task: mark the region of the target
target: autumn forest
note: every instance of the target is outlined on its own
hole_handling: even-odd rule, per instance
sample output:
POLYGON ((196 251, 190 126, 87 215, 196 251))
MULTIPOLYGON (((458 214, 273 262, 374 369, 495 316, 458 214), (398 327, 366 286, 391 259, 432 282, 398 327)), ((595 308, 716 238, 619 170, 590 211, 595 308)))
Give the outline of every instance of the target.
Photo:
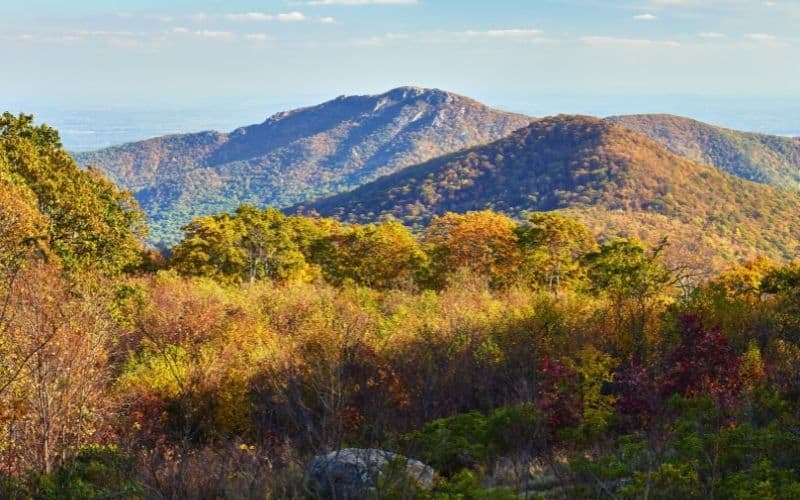
POLYGON ((159 250, 147 245, 147 219, 134 198, 95 169, 81 169, 61 145, 58 132, 26 115, 4 114, 0 120, 0 498, 795 498, 800 494, 800 267, 782 251, 703 266, 667 230, 649 240, 607 235, 566 211, 504 213, 487 209, 432 213, 423 224, 405 225, 398 219, 353 222, 244 204, 232 211, 193 218, 173 247, 159 250), (360 482, 318 460, 354 450, 384 450, 388 459, 366 455, 367 473, 360 482))

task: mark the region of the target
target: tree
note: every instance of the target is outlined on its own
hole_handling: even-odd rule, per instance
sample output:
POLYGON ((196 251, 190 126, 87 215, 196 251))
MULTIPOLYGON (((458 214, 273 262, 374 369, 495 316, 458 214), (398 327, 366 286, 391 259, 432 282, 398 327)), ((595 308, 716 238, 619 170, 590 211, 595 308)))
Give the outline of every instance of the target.
POLYGON ((534 213, 529 219, 529 224, 519 227, 517 232, 526 265, 526 274, 530 273, 530 279, 533 284, 546 288, 557 296, 563 283, 577 279, 581 273, 580 257, 596 248, 596 241, 590 230, 580 222, 555 213, 534 213))
POLYGON ((144 216, 130 193, 120 190, 97 170, 81 170, 61 145, 57 131, 45 125, 34 126, 32 116, 4 113, 0 119, 0 168, 6 172, 4 176, 12 175, 28 188, 35 198, 35 206, 47 222, 45 236, 49 247, 61 260, 67 271, 79 273, 85 271, 113 275, 138 263, 146 230, 144 216))
POLYGON ((771 312, 770 322, 772 326, 772 336, 800 347, 800 262, 775 268, 763 278, 761 288, 764 293, 771 294, 774 298, 774 308, 771 312))
POLYGON ((0 156, 0 272, 7 272, 18 267, 31 255, 33 250, 41 248, 46 232, 46 221, 36 208, 36 199, 34 194, 15 176, 3 167, 4 159, 0 156))
POLYGON ((353 225, 339 228, 320 242, 312 259, 321 266, 326 280, 332 284, 339 286, 347 280, 376 289, 388 289, 415 283, 425 265, 427 258, 415 236, 404 226, 397 221, 368 225, 353 225))
MULTIPOLYGON (((628 420, 634 420, 634 424, 646 424, 660 407, 661 400, 656 381, 652 375, 637 359, 632 357, 614 372, 614 386, 617 397, 616 406, 617 412, 628 420)), ((623 421, 623 425, 629 422, 623 421)))
POLYGON ((173 250, 171 265, 184 275, 212 277, 224 282, 251 282, 264 279, 281 281, 304 278, 310 271, 303 250, 312 246, 308 232, 316 239, 322 230, 317 226, 299 221, 300 217, 289 217, 275 209, 269 208, 262 210, 244 204, 232 215, 225 213, 197 218, 183 228, 185 237, 173 250))
POLYGON ((172 251, 170 265, 183 275, 212 277, 222 281, 231 282, 241 280, 246 266, 246 258, 245 251, 238 245, 242 237, 241 227, 233 217, 225 213, 214 216, 208 216, 196 218, 183 228, 184 238, 172 251))
POLYGON ((269 279, 283 281, 301 275, 307 267, 306 260, 297 241, 299 236, 295 226, 291 223, 292 219, 286 216, 277 209, 269 208, 262 211, 252 206, 244 205, 237 209, 236 217, 241 226, 243 232, 239 245, 244 251, 246 267, 245 272, 245 279, 250 282, 260 279, 269 279))
POLYGON ((646 347, 646 333, 648 322, 652 317, 656 304, 665 298, 664 294, 675 281, 673 274, 662 262, 660 256, 665 245, 665 241, 651 251, 638 241, 632 240, 616 240, 602 245, 598 251, 587 254, 584 258, 588 276, 594 292, 608 296, 611 301, 614 314, 617 332, 631 332, 633 353, 639 359, 644 359, 646 347))
POLYGON ((763 277, 761 285, 762 290, 766 292, 775 294, 796 292, 800 287, 800 263, 796 263, 770 269, 763 277))
POLYGON ((579 372, 560 361, 544 355, 539 364, 541 375, 537 405, 546 417, 550 432, 554 434, 565 428, 579 425, 583 417, 583 400, 581 392, 581 378, 579 372))
POLYGON ((46 227, 46 222, 40 213, 35 209, 35 195, 3 168, 3 158, 0 156, 0 337, 4 332, 13 311, 10 307, 12 295, 15 289, 15 282, 19 278, 20 272, 35 255, 37 250, 43 250, 46 227))
POLYGON ((582 398, 583 418, 582 432, 590 438, 603 435, 610 424, 616 400, 615 396, 603 393, 603 387, 612 380, 612 369, 615 363, 610 356, 589 345, 582 348, 578 355, 574 368, 580 376, 580 397, 582 398))
POLYGON ((736 398, 743 386, 740 370, 740 358, 732 351, 726 338, 717 330, 709 330, 704 328, 699 317, 691 315, 684 315, 678 319, 682 337, 680 345, 667 356, 666 363, 668 370, 660 385, 665 396, 676 394, 687 397, 711 396, 720 405, 727 408, 732 408, 736 398))
POLYGON ((757 341, 759 347, 763 349, 768 344, 770 329, 766 327, 775 320, 774 301, 766 300, 765 278, 772 274, 776 267, 774 263, 764 258, 757 258, 742 264, 736 264, 695 289, 692 293, 687 303, 688 310, 702 318, 704 324, 717 326, 729 340, 737 351, 745 351, 753 340, 757 341))
POLYGON ((738 264, 720 273, 718 277, 711 279, 708 286, 714 286, 722 288, 728 296, 741 297, 746 297, 752 300, 758 300, 762 292, 762 286, 767 276, 771 276, 776 267, 775 263, 762 256, 756 258, 741 264, 738 264))
POLYGON ((5 326, 0 339, 0 420, 4 424, 0 429, 0 456, 3 464, 12 464, 17 471, 33 469, 48 472, 59 462, 85 445, 97 434, 108 404, 105 394, 109 381, 107 365, 114 327, 108 311, 107 297, 86 291, 98 287, 85 283, 77 287, 64 281, 57 269, 50 265, 33 264, 22 271, 25 275, 15 282, 11 302, 14 313, 5 326))
POLYGON ((509 284, 518 272, 520 261, 518 238, 515 232, 516 224, 507 216, 490 211, 482 211, 463 214, 448 213, 433 219, 424 234, 423 241, 427 245, 431 260, 434 282, 441 286, 447 275, 459 269, 465 268, 488 279, 491 283, 497 286, 509 284))

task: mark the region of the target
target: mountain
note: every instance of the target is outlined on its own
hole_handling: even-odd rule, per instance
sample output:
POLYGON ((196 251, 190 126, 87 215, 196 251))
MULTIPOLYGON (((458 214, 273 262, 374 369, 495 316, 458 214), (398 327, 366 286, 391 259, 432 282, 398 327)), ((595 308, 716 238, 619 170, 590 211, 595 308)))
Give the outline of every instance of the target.
POLYGON ((472 99, 439 90, 403 87, 378 95, 341 97, 319 105, 276 114, 260 124, 244 127, 227 134, 215 132, 167 136, 75 155, 80 164, 97 166, 122 186, 132 190, 150 218, 154 242, 168 243, 176 240, 179 228, 194 216, 232 209, 244 202, 260 205, 285 206, 353 188, 399 169, 459 150, 496 140, 529 123, 531 118, 490 108, 472 99))
POLYGON ((293 208, 304 213, 314 212, 356 222, 365 222, 396 217, 411 225, 423 225, 433 216, 449 211, 463 212, 490 208, 519 218, 529 211, 567 210, 606 235, 636 236, 651 241, 667 235, 682 249, 709 250, 708 258, 718 262, 762 254, 784 259, 797 256, 800 228, 795 222, 800 216, 800 195, 738 178, 712 167, 676 155, 643 135, 602 120, 580 116, 559 116, 536 121, 496 142, 435 159, 385 177, 349 192, 293 208))
POLYGON ((800 139, 743 132, 722 128, 686 118, 671 115, 653 114, 642 115, 618 116, 607 118, 609 122, 620 125, 649 137, 676 154, 714 166, 742 178, 800 192, 800 139))

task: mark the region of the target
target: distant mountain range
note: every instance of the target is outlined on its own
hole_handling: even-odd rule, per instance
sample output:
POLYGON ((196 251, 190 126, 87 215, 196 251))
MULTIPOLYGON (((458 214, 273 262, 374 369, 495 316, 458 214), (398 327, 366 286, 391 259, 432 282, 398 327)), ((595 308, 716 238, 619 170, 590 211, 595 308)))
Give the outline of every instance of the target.
POLYGON ((539 119, 492 109, 469 98, 439 90, 402 87, 380 95, 341 97, 319 105, 276 114, 262 123, 226 133, 212 132, 167 136, 76 155, 79 164, 100 166, 117 183, 133 191, 149 216, 153 242, 166 247, 180 238, 179 228, 194 216, 231 210, 243 202, 335 216, 350 221, 366 222, 392 217, 419 226, 441 212, 492 208, 520 218, 532 210, 565 210, 585 220, 599 232, 654 240, 665 234, 682 243, 682 248, 711 249, 708 258, 729 260, 762 253, 779 259, 797 256, 800 203, 800 143, 798 139, 734 131, 671 115, 614 116, 604 120, 576 115, 539 119))
POLYGON ((633 115, 612 117, 606 120, 646 135, 676 154, 714 166, 742 178, 800 192, 800 139, 742 132, 713 126, 683 117, 668 115, 633 115))
POLYGON ((98 166, 120 185, 133 191, 150 218, 153 243, 172 244, 179 236, 179 228, 195 216, 232 209, 244 202, 260 205, 285 206, 348 190, 411 165, 462 149, 497 140, 530 123, 531 117, 492 109, 472 99, 439 90, 401 87, 380 95, 341 97, 319 105, 276 114, 260 124, 241 128, 228 134, 215 132, 167 136, 74 155, 80 164, 98 166))
POLYGON ((607 235, 634 236, 654 240, 667 235, 683 249, 704 247, 710 251, 709 258, 726 260, 763 254, 780 259, 796 257, 800 238, 800 227, 795 222, 800 216, 800 195, 738 178, 719 169, 678 156, 644 135, 600 119, 580 116, 560 116, 536 121, 498 141, 432 160, 387 176, 352 191, 297 207, 299 211, 316 213, 354 222, 367 222, 395 217, 411 225, 423 225, 433 216, 447 212, 493 209, 521 218, 529 211, 566 210, 607 235))

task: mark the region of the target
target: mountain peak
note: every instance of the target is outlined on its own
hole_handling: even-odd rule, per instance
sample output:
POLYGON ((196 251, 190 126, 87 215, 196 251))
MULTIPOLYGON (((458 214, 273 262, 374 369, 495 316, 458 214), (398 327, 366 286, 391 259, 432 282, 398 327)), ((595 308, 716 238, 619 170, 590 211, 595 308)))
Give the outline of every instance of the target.
MULTIPOLYGON (((468 103, 473 106, 486 107, 483 104, 461 95, 435 88, 426 88, 414 86, 401 86, 379 94, 355 95, 341 95, 335 98, 317 105, 304 107, 288 111, 277 112, 269 117, 261 125, 269 126, 281 121, 303 114, 323 112, 327 115, 338 116, 339 112, 365 113, 376 112, 386 108, 405 105, 412 105, 416 103, 425 103, 431 106, 440 107, 460 103, 468 103)), ((239 128, 234 133, 244 133, 246 128, 239 128)))
POLYGON ((383 94, 378 95, 377 97, 390 98, 400 100, 415 100, 421 98, 429 102, 436 100, 440 102, 445 100, 466 99, 465 97, 436 88, 427 88, 412 86, 403 86, 391 90, 383 94))
POLYGON ((441 90, 416 87, 400 87, 378 95, 343 96, 317 105, 276 113, 261 123, 240 128, 213 140, 188 135, 182 141, 166 138, 78 155, 79 163, 97 165, 119 183, 136 191, 137 198, 150 216, 155 240, 173 240, 179 235, 179 228, 194 216, 234 209, 243 202, 264 206, 286 206, 317 197, 341 192, 412 165, 465 148, 494 141, 528 124, 531 117, 492 109, 476 101, 441 90))

